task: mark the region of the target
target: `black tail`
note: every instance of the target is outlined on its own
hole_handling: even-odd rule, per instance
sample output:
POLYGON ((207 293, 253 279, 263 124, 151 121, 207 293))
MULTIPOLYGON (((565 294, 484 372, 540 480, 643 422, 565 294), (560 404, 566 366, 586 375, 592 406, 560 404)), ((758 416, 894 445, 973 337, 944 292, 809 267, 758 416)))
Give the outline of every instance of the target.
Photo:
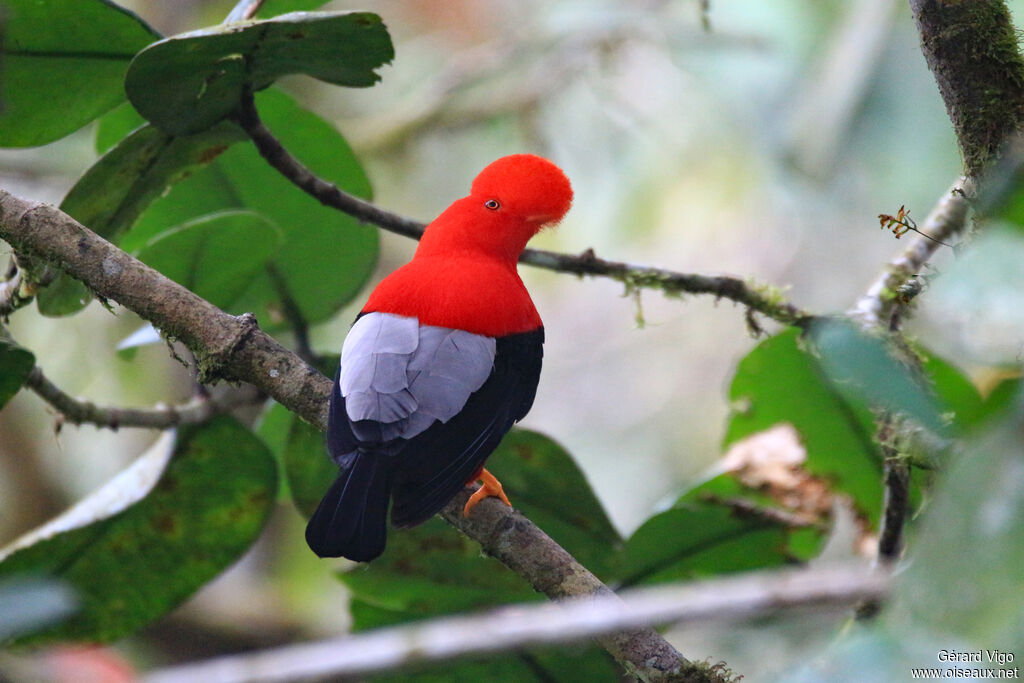
POLYGON ((342 470, 321 501, 306 528, 306 540, 311 549, 320 557, 345 557, 354 561, 369 561, 379 556, 384 550, 386 539, 386 521, 392 483, 389 459, 378 454, 358 453, 350 467, 342 470))

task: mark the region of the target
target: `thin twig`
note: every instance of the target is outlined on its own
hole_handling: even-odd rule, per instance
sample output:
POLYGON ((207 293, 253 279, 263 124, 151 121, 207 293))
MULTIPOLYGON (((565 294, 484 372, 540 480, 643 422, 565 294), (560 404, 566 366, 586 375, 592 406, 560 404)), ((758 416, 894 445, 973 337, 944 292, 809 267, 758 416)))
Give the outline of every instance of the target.
POLYGON ((155 671, 143 677, 144 683, 184 683, 194 681, 209 683, 271 683, 318 677, 353 676, 395 670, 412 664, 443 661, 457 657, 502 652, 530 646, 571 642, 648 625, 749 619, 796 607, 849 605, 866 598, 880 599, 889 586, 888 574, 873 572, 859 564, 823 568, 752 573, 742 576, 632 590, 621 595, 536 605, 520 605, 498 609, 482 615, 441 618, 418 624, 381 629, 367 633, 225 657, 155 671))
POLYGON ((955 182, 924 220, 921 230, 925 235, 912 240, 901 254, 897 256, 849 312, 850 316, 867 328, 876 328, 886 323, 897 301, 897 293, 900 288, 917 275, 939 247, 940 243, 961 232, 966 224, 970 198, 974 196, 974 182, 963 176, 955 182))
POLYGON ((223 23, 229 23, 239 21, 246 21, 252 19, 262 6, 265 0, 240 0, 226 17, 223 23))
POLYGON ((198 398, 181 405, 144 409, 100 406, 88 401, 71 397, 47 378, 40 367, 36 366, 30 373, 25 385, 62 414, 64 421, 79 425, 84 423, 115 430, 122 428, 143 428, 164 430, 178 425, 201 423, 220 413, 226 412, 238 406, 260 402, 262 399, 257 396, 235 393, 223 398, 198 398))
MULTIPOLYGON (((660 290, 669 295, 688 293, 709 294, 738 302, 782 323, 805 326, 813 316, 784 301, 778 291, 768 287, 751 285, 735 277, 695 275, 599 259, 591 249, 579 255, 573 255, 527 248, 520 258, 520 262, 550 270, 581 275, 608 277, 625 283, 628 287, 660 290)), ((235 120, 248 134, 259 152, 269 164, 298 187, 325 205, 337 209, 362 221, 410 238, 419 239, 425 227, 424 223, 386 211, 367 201, 346 193, 336 186, 319 178, 288 152, 260 120, 253 99, 250 95, 245 97, 235 115, 235 120)))

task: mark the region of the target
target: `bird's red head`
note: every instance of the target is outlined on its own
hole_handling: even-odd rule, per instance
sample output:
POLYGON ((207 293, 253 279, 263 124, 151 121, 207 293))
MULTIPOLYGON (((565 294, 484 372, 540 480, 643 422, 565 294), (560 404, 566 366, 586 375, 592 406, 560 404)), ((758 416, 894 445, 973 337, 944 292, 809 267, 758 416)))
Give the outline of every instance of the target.
POLYGON ((500 158, 483 169, 474 180, 471 187, 471 197, 486 201, 493 200, 499 203, 498 211, 505 210, 522 219, 540 226, 560 220, 570 208, 573 197, 573 193, 569 180, 561 169, 551 162, 541 157, 529 154, 517 154, 500 158))
POLYGON ((470 195, 455 202, 427 227, 417 254, 423 256, 470 250, 497 254, 509 260, 513 265, 528 241, 545 226, 558 222, 570 208, 573 196, 571 185, 563 171, 550 161, 532 154, 515 154, 498 159, 483 169, 473 181, 470 195))

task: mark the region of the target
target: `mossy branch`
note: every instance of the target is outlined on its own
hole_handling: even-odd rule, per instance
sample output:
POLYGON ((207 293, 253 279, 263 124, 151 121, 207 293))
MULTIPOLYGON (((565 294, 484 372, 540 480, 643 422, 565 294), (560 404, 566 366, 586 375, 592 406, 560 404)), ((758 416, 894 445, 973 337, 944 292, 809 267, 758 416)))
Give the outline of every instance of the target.
POLYGON ((1001 146, 1024 123, 1024 62, 1018 44, 1018 37, 1004 0, 909 0, 920 35, 922 51, 935 79, 956 133, 964 164, 964 174, 976 178, 997 155, 1001 146))

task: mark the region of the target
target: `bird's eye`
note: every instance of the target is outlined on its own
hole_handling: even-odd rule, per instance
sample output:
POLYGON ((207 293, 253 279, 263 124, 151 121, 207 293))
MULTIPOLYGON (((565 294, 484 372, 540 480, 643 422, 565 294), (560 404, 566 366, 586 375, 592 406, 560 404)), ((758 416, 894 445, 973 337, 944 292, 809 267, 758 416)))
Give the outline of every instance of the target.
POLYGON ((501 205, 497 200, 493 199, 488 199, 484 204, 485 208, 489 210, 495 211, 499 209, 501 205))

